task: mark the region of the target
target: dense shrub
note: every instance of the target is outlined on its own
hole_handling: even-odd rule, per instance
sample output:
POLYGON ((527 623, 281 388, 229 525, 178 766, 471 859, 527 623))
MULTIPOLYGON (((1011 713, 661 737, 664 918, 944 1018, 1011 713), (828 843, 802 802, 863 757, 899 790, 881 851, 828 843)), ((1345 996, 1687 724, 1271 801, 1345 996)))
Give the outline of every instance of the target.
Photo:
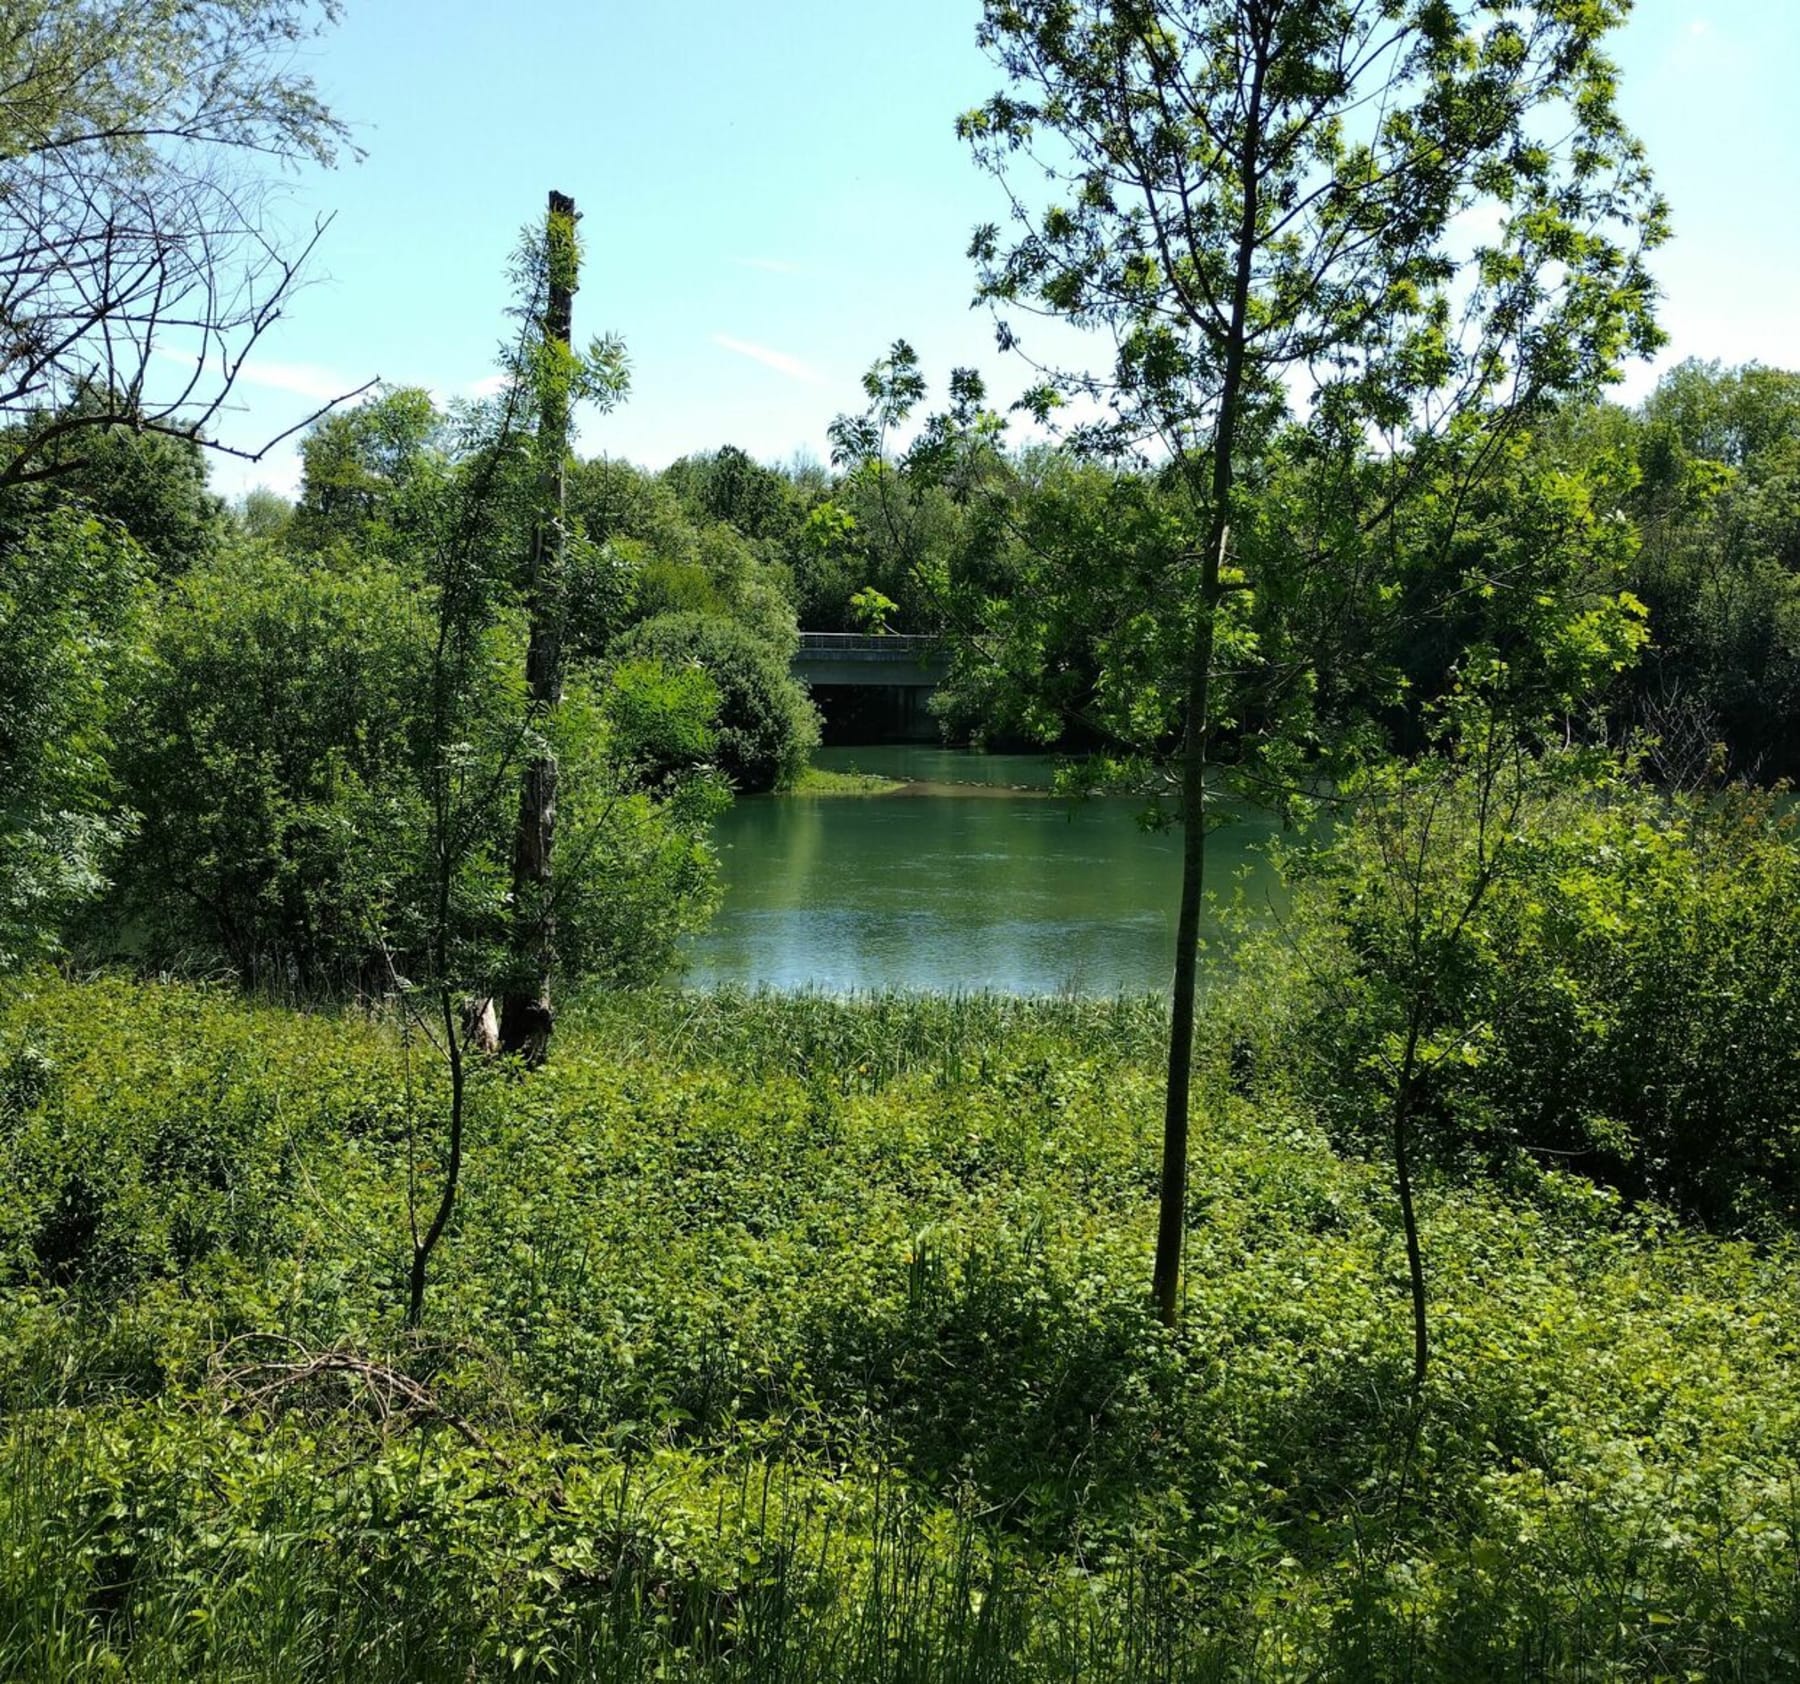
MULTIPOLYGON (((145 572, 166 580, 213 558, 228 528, 221 500, 208 491, 205 454, 198 442, 123 425, 83 427, 71 437, 80 442, 76 457, 47 479, 10 488, 0 499, 0 554, 28 541, 60 517, 94 517, 113 533, 126 535, 137 550, 145 572)), ((0 429, 0 449, 17 442, 20 435, 0 429)))
POLYGON ((615 642, 612 653, 620 660, 652 658, 671 668, 697 666, 711 678, 718 691, 716 762, 737 790, 747 792, 785 787, 798 778, 818 740, 818 717, 803 687, 789 673, 785 651, 732 620, 674 612, 645 620, 615 642))
POLYGON ((1800 774, 1800 375, 1755 364, 1734 369, 1688 361, 1667 372, 1641 410, 1628 418, 1605 411, 1576 425, 1596 434, 1591 448, 1625 450, 1634 458, 1637 483, 1629 504, 1640 538, 1631 585, 1650 608, 1654 644, 1631 683, 1640 712, 1661 733, 1684 719, 1705 745, 1719 738, 1736 772, 1767 778, 1800 774))
MULTIPOLYGON (((1498 880, 1468 925, 1441 982, 1438 1057, 1423 1078, 1422 1108, 1432 1143, 1452 1154, 1471 1148, 1492 1162, 1522 1151, 1572 1168, 1638 1198, 1658 1199, 1708 1224, 1738 1230, 1800 1219, 1800 843, 1793 814, 1779 798, 1739 789, 1704 798, 1672 798, 1626 787, 1597 802, 1586 795, 1532 805, 1505 841, 1498 880)), ((1313 870, 1298 916, 1311 920, 1301 1006, 1272 1062, 1299 1072, 1344 1137, 1378 1121, 1384 1024, 1366 1009, 1376 930, 1395 916, 1403 892, 1362 825, 1351 824, 1313 870)), ((1448 860, 1473 849, 1471 812, 1450 804, 1439 813, 1438 857, 1448 860)))
MULTIPOLYGON (((390 563, 300 562, 248 545, 181 579, 159 616, 139 701, 119 729, 118 775, 136 823, 122 857, 116 892, 87 931, 88 951, 315 993, 390 986, 389 961, 417 975, 433 938, 433 791, 451 791, 457 857, 446 932, 469 982, 498 980, 508 958, 510 871, 523 726, 514 680, 524 663, 516 624, 505 618, 481 633, 445 762, 431 746, 435 625, 423 583, 390 563)), ((711 911, 715 869, 704 838, 720 792, 686 773, 711 756, 713 691, 703 676, 642 663, 624 666, 599 690, 578 672, 544 735, 560 759, 558 953, 563 975, 611 984, 648 982, 671 963, 677 938, 711 911)))
MULTIPOLYGON (((548 734, 562 768, 557 820, 557 963, 562 979, 602 987, 640 987, 655 981, 673 964, 680 936, 705 924, 716 901, 715 859, 707 840, 710 824, 729 796, 714 776, 695 776, 678 754, 689 747, 704 758, 713 734, 708 722, 715 694, 702 675, 645 664, 617 670, 598 694, 582 679, 572 682, 548 734)), ((496 807, 500 828, 493 857, 506 858, 514 807, 510 781, 496 807)), ((490 905, 504 913, 505 898, 490 905)))
POLYGON ((393 904, 410 860, 420 855, 425 816, 411 772, 431 629, 417 591, 389 568, 303 566, 248 546, 184 577, 160 613, 141 701, 121 732, 119 764, 125 802, 140 817, 121 869, 120 907, 160 959, 191 951, 218 955, 244 975, 310 983, 356 975, 370 949, 372 910, 393 904))
POLYGON ((110 754, 117 718, 135 686, 144 555, 118 528, 80 510, 62 509, 35 521, 23 535, 0 535, 0 975, 59 947, 65 920, 102 890, 125 825, 117 809, 110 754))

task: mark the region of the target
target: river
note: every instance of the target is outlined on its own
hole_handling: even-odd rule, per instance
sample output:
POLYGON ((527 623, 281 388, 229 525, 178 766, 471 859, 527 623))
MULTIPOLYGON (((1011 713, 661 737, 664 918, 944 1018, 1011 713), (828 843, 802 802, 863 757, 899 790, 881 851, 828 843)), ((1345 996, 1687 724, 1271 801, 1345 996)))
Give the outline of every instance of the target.
MULTIPOLYGON (((708 931, 687 943, 687 983, 701 988, 729 984, 838 991, 879 989, 990 990, 1027 994, 1164 990, 1169 983, 1179 877, 1179 832, 1148 833, 1135 822, 1143 803, 1119 797, 1073 803, 1048 793, 1053 763, 1045 757, 970 754, 931 748, 845 748, 820 751, 818 765, 916 780, 901 792, 876 796, 790 795, 740 799, 722 819, 717 832, 724 884, 723 904, 708 931)), ((1214 886, 1261 907, 1278 891, 1262 847, 1278 828, 1272 816, 1247 806, 1227 805, 1224 824, 1209 837, 1209 875, 1214 886)))

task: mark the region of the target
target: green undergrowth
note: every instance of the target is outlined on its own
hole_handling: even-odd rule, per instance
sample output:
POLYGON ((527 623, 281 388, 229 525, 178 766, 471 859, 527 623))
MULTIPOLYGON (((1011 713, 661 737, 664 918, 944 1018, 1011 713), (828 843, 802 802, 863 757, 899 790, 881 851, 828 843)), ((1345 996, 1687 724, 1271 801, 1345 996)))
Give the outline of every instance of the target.
POLYGON ((809 795, 838 795, 861 796, 890 794, 906 787, 906 781, 852 771, 837 771, 808 766, 800 772, 786 793, 809 795))
POLYGON ((0 1677, 39 1680, 791 1679, 796 1680, 1784 1679, 1800 1668, 1800 1389, 1793 1383, 1800 1314, 1791 1252, 1706 1238, 1559 1174, 1481 1190, 1437 1182, 1421 1195, 1436 1346, 1423 1420, 1410 1411, 1403 1249, 1382 1168, 1337 1154, 1298 1103, 1248 1091, 1224 1024, 1202 1046, 1184 1328, 1165 1333, 1146 1308, 1160 1114, 1160 1009, 1154 1002, 666 995, 598 1001, 568 1015, 548 1070, 476 1072, 461 1203, 435 1263, 423 1332, 404 1331, 409 1140, 430 1188, 444 1098, 434 1055, 375 1018, 285 1011, 194 988, 33 980, 0 1013, 0 1677))

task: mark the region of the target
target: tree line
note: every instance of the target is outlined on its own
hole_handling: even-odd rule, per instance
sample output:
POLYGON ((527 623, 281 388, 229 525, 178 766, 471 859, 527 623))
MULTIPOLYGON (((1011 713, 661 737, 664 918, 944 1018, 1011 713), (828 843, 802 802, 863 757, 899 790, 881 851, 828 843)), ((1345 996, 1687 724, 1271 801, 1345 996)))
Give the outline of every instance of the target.
MULTIPOLYGON (((91 434, 81 469, 9 496, 0 535, 13 558, 6 596, 9 846, 39 863, 15 873, 15 951, 26 951, 24 899, 74 940, 129 928, 158 963, 205 952, 250 974, 344 978, 362 964, 345 882, 379 833, 359 805, 394 795, 418 698, 432 582, 419 560, 453 487, 476 468, 481 417, 443 414, 423 391, 399 388, 323 421, 306 437, 298 497, 252 492, 233 508, 209 493, 199 447, 114 426, 91 434), (57 925, 104 877, 112 885, 80 921, 57 925)), ((817 721, 785 670, 797 629, 884 629, 943 637, 953 668, 936 704, 950 740, 1131 756, 1175 738, 1173 627, 1148 607, 1181 548, 1166 472, 1121 469, 1045 445, 989 449, 958 484, 883 460, 764 466, 730 445, 654 472, 606 458, 570 461, 566 646, 576 669, 601 688, 619 761, 645 790, 710 766, 740 793, 781 786, 804 765, 817 721), (886 601, 873 621, 852 606, 859 595, 886 601)), ((1300 619, 1250 604, 1245 635, 1317 648, 1317 714, 1381 725, 1406 744, 1480 636, 1518 640, 1523 603, 1465 589, 1474 559, 1553 536, 1572 589, 1640 604, 1641 648, 1583 704, 1582 731, 1643 742, 1662 781, 1679 786, 1727 775, 1774 783, 1800 765, 1800 374, 1685 364, 1636 409, 1600 404, 1563 410, 1470 494, 1480 517, 1448 548, 1420 525, 1383 588, 1356 602, 1292 591, 1300 619)), ((1263 467, 1239 544, 1265 567, 1303 553, 1294 534, 1317 497, 1318 468, 1286 450, 1263 467)), ((615 944, 601 974, 646 977, 668 958, 667 927, 637 961, 615 944)), ((1246 694, 1245 713, 1269 717, 1273 699, 1246 694)))

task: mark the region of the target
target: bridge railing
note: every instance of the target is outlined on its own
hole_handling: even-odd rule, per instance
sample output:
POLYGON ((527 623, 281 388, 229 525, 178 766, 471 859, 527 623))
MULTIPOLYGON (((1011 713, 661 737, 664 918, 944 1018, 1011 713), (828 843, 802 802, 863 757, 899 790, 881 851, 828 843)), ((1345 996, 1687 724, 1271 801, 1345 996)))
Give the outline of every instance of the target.
POLYGON ((904 634, 875 634, 802 631, 799 635, 799 653, 837 656, 870 654, 895 659, 925 657, 936 651, 939 640, 927 636, 904 634))

